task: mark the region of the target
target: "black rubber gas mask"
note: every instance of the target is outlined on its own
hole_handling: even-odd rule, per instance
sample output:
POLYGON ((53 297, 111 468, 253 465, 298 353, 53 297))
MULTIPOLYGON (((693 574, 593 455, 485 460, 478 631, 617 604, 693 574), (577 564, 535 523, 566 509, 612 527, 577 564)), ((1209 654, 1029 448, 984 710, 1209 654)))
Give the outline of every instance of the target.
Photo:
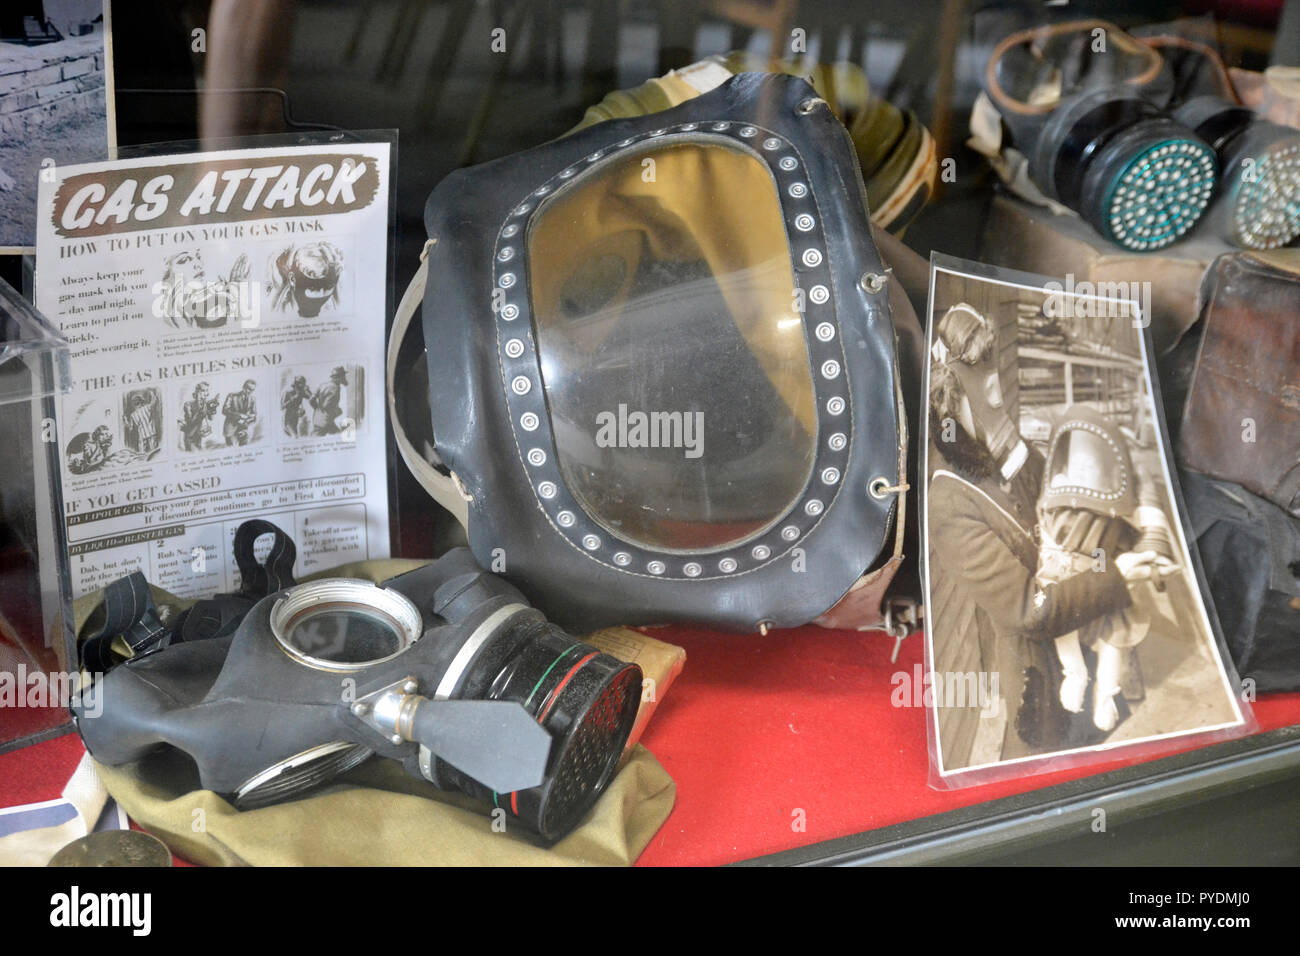
POLYGON ((377 586, 364 580, 326 579, 297 584, 259 600, 229 636, 184 641, 124 662, 103 675, 74 712, 86 747, 96 759, 111 766, 137 760, 162 747, 175 748, 193 759, 201 785, 246 810, 296 796, 375 755, 401 761, 408 771, 444 789, 463 791, 490 807, 500 807, 548 841, 557 839, 577 825, 611 778, 632 729, 640 698, 641 670, 598 651, 553 626, 509 584, 480 570, 467 550, 458 548, 435 562, 377 586))
POLYGON ((1215 190, 1215 153, 1194 131, 1163 112, 1159 106, 1168 96, 1170 78, 1157 52, 1103 21, 1079 21, 1026 30, 1009 35, 994 48, 984 78, 985 88, 1011 134, 1014 145, 1028 157, 1030 178, 1048 197, 1074 210, 1106 239, 1138 252, 1160 248, 1178 240, 1199 220, 1215 190))
POLYGON ((884 268, 871 240, 861 178, 847 133, 805 81, 785 75, 740 74, 712 91, 662 113, 600 123, 532 150, 450 175, 428 199, 426 264, 399 312, 394 343, 421 293, 433 432, 441 473, 403 442, 404 456, 428 489, 466 524, 470 546, 483 563, 496 559, 504 574, 558 623, 575 628, 685 621, 742 631, 806 623, 835 604, 873 563, 890 556, 900 515, 905 439, 884 268))

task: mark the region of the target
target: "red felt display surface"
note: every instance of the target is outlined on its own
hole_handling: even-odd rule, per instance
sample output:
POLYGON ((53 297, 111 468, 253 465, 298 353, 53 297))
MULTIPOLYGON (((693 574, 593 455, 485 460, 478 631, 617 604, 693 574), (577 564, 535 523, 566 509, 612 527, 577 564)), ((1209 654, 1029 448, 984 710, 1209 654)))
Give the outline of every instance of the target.
MULTIPOLYGON (((894 640, 880 633, 834 632, 807 627, 758 636, 726 636, 675 628, 652 633, 687 649, 686 667, 662 701, 642 740, 677 781, 675 810, 639 859, 638 865, 723 864, 852 834, 1099 773, 1135 762, 1128 759, 957 790, 939 791, 929 788, 925 708, 892 705, 894 673, 915 674, 923 658, 921 635, 907 638, 896 663, 889 660, 894 640)), ((1266 696, 1253 705, 1260 731, 1300 723, 1299 693, 1266 696)))
MULTIPOLYGON (((896 664, 888 660, 894 641, 880 633, 834 632, 808 627, 761 637, 722 635, 676 628, 655 631, 655 636, 687 648, 686 668, 662 700, 643 739, 677 782, 677 800, 672 814, 638 861, 639 865, 722 864, 926 816, 1108 770, 1133 762, 1122 759, 1090 767, 953 791, 936 791, 928 787, 928 761, 924 707, 893 707, 894 673, 915 674, 923 655, 920 635, 907 639, 896 664)), ((78 737, 69 735, 0 756, 0 807, 57 798, 83 752, 78 737)), ((1300 694, 1268 695, 1253 706, 1261 731, 1300 723, 1300 694)))

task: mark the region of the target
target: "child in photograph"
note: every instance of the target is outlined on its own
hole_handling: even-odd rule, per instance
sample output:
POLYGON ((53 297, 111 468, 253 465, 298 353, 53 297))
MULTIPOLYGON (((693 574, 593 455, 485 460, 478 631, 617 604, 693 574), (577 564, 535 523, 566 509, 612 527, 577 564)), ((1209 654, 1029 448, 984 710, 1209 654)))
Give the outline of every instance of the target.
MULTIPOLYGON (((1041 540, 1037 579, 1043 586, 1103 568, 1105 562, 1144 564, 1149 570, 1145 577, 1120 566, 1131 592, 1153 578, 1152 564, 1171 557, 1173 549, 1161 545, 1159 535, 1145 534, 1139 518, 1152 510, 1142 507, 1141 483, 1132 461, 1126 436, 1112 422, 1091 407, 1077 405, 1070 408, 1052 430, 1038 509, 1041 540)), ((1090 682, 1093 689, 1092 723, 1104 733, 1113 730, 1121 717, 1114 697, 1119 693, 1127 650, 1141 643, 1151 627, 1139 601, 1124 609, 1111 611, 1054 640, 1055 652, 1063 673, 1059 693, 1061 705, 1072 714, 1082 712, 1090 682), (1095 675, 1090 675, 1082 652, 1085 647, 1096 654, 1095 675)))

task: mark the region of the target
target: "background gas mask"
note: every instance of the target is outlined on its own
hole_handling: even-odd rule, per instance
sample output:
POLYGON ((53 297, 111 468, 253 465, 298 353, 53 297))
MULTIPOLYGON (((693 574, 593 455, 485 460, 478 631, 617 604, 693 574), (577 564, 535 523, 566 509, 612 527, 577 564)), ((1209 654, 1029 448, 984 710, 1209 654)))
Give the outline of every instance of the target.
POLYGON ((1253 111, 1239 103, 1221 59, 1211 47, 1178 36, 1143 35, 1138 38, 1161 54, 1174 84, 1165 106, 1176 120, 1190 128, 1215 149, 1221 174, 1220 197, 1211 213, 1216 230, 1236 244, 1247 248, 1268 249, 1286 245, 1300 233, 1300 130, 1259 119, 1253 111))
POLYGON ((986 69, 983 86, 1010 132, 1014 146, 1028 157, 1030 178, 1046 196, 1074 210, 1104 237, 1131 250, 1150 250, 1166 246, 1182 237, 1201 217, 1215 188, 1215 153, 1192 129, 1170 117, 1156 105, 1167 100, 1171 78, 1158 53, 1110 24, 1090 19, 1010 33, 995 47, 986 69))
POLYGON ((684 621, 744 631, 805 623, 833 606, 869 567, 899 550, 906 436, 884 268, 871 240, 861 177, 847 133, 811 87, 791 75, 743 74, 666 112, 601 122, 541 147, 448 176, 427 202, 427 262, 401 304, 389 346, 390 409, 397 347, 421 296, 437 468, 396 430, 403 455, 427 489, 466 526, 471 548, 485 565, 496 555, 508 578, 560 625, 575 628, 684 621))
POLYGON ((335 577, 295 585, 260 599, 228 636, 183 641, 122 663, 103 675, 73 711, 87 748, 97 760, 113 766, 140 759, 166 745, 192 757, 202 786, 247 809, 290 798, 331 779, 375 754, 402 762, 408 771, 445 789, 465 792, 488 808, 499 807, 547 841, 557 840, 579 823, 611 778, 632 729, 640 698, 641 670, 579 642, 550 623, 509 584, 479 569, 466 549, 456 549, 434 562, 381 584, 335 577))

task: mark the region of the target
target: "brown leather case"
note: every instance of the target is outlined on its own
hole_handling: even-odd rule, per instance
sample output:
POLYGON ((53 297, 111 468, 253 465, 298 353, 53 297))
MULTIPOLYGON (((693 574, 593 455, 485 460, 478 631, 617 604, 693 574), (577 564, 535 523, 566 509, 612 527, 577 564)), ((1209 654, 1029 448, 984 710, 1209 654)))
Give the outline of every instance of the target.
POLYGON ((1218 258, 1207 275, 1204 293, 1204 333, 1190 385, 1179 441, 1178 456, 1186 468, 1235 483, 1300 516, 1300 248, 1269 252, 1238 253, 1218 258))

